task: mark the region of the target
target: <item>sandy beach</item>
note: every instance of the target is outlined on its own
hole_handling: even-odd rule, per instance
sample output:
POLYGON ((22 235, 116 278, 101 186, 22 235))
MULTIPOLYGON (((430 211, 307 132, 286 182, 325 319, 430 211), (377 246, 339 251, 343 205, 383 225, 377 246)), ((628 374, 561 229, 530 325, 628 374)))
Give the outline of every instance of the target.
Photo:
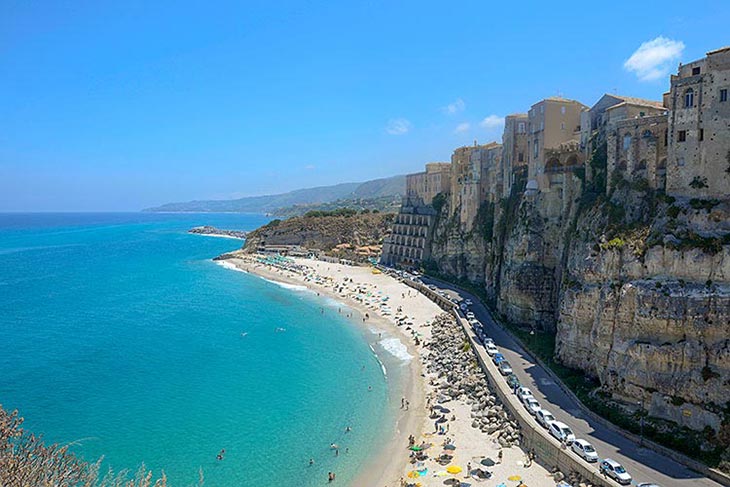
MULTIPOLYGON (((403 395, 408 404, 400 409, 393 438, 384 438, 379 453, 352 485, 398 487, 407 485, 440 486, 460 479, 463 485, 515 486, 521 481, 530 486, 556 486, 553 476, 540 465, 530 461, 522 449, 505 443, 504 428, 488 433, 474 426, 477 399, 465 395, 453 400, 443 397, 445 374, 434 366, 439 357, 433 349, 433 344, 443 339, 441 334, 432 343, 432 330, 454 334, 453 340, 461 340, 455 328, 444 328, 448 319, 436 304, 410 287, 387 275, 373 272, 370 267, 357 267, 298 258, 275 262, 271 260, 263 262, 263 256, 237 253, 235 258, 228 258, 225 263, 267 279, 294 285, 303 285, 316 292, 339 301, 359 314, 359 321, 399 338, 407 353, 413 357, 408 364, 408 376, 405 381, 403 395), (414 447, 424 446, 423 454, 408 449, 411 435, 414 447), (489 479, 479 478, 477 469, 490 474, 489 479), (461 470, 457 475, 447 470, 461 470)), ((462 355, 462 361, 470 361, 464 367, 475 367, 469 359, 469 353, 462 355)))

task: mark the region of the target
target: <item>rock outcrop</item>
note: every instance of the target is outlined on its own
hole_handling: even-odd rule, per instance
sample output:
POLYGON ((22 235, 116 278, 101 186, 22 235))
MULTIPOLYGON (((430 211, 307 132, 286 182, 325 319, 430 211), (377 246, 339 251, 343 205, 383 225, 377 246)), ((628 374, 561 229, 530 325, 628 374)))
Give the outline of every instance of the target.
POLYGON ((227 237, 241 239, 245 239, 248 233, 244 231, 232 230, 227 230, 219 229, 215 227, 211 226, 201 226, 199 227, 195 227, 189 230, 188 233, 206 235, 227 237))

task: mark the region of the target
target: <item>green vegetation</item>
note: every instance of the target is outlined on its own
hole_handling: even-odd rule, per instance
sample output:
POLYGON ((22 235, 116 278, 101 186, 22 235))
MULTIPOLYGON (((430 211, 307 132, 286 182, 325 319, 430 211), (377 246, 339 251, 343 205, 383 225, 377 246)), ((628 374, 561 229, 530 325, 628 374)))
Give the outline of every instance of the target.
MULTIPOLYGON (((19 416, 17 411, 9 413, 0 406, 0 486, 46 486, 83 487, 164 487, 168 484, 164 474, 157 480, 152 480, 152 474, 142 465, 138 471, 131 475, 126 471, 115 473, 110 470, 104 477, 99 476, 100 462, 89 463, 77 457, 69 451, 68 446, 47 445, 38 437, 22 428, 23 418, 19 416)), ((201 469, 198 487, 202 487, 204 481, 201 469)))
POLYGON ((441 211, 447 200, 448 195, 442 192, 437 194, 433 197, 431 205, 437 213, 441 214, 441 211))
POLYGON ((684 251, 695 249, 699 249, 708 254, 714 255, 722 251, 724 245, 730 245, 730 233, 726 234, 721 237, 705 237, 691 231, 687 231, 675 242, 670 242, 666 243, 667 248, 684 251))
POLYGON ((487 242, 491 241, 493 237, 494 223, 494 213, 495 207, 494 203, 488 202, 483 202, 480 206, 476 215, 473 229, 474 233, 480 234, 487 242))
POLYGON ((709 200, 694 198, 689 201, 691 207, 696 210, 704 209, 709 213, 712 209, 720 203, 718 199, 707 199, 709 200))
POLYGON ((350 217, 358 214, 358 211, 350 208, 342 208, 331 211, 315 210, 309 211, 303 215, 306 218, 312 218, 335 217, 350 217))
POLYGON ((691 182, 689 184, 690 187, 697 189, 708 188, 708 183, 707 178, 703 177, 695 176, 691 182))

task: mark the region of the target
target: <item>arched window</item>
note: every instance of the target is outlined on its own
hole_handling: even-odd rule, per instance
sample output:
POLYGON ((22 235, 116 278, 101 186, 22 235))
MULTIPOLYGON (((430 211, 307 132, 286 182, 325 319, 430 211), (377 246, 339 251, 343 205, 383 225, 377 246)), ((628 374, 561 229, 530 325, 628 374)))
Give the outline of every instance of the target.
POLYGON ((690 108, 694 106, 694 91, 692 88, 688 88, 685 92, 684 99, 684 107, 686 108, 690 108))

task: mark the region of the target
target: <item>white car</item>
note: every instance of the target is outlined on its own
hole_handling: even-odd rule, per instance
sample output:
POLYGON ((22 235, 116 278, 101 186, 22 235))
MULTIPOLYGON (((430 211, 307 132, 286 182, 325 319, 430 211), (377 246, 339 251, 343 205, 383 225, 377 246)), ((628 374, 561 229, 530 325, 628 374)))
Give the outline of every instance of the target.
POLYGON ((467 305, 471 305, 473 304, 471 300, 470 299, 466 299, 465 302, 467 305))
POLYGON ((492 356, 500 351, 498 349, 493 343, 487 342, 485 341, 485 348, 488 355, 492 356))
POLYGON ((492 338, 488 337, 485 336, 483 339, 484 344, 493 344, 494 346, 494 342, 492 338))
POLYGON ((533 396, 530 390, 526 387, 519 387, 516 392, 516 394, 518 398, 522 403, 526 397, 533 397, 533 396))
POLYGON ((607 458, 601 462, 600 466, 600 470, 610 477, 617 481, 619 484, 626 485, 630 484, 632 480, 631 476, 628 473, 623 466, 614 460, 607 458))
POLYGON ((498 368, 500 372, 503 376, 507 376, 513 373, 511 366, 508 361, 504 360, 499 363, 498 368))
POLYGON ((569 445, 575 440, 575 436, 570 428, 565 424, 559 421, 553 421, 548 428, 551 434, 560 441, 565 443, 569 445))
POLYGON ((472 320, 470 319, 475 319, 475 317, 474 313, 470 311, 471 312, 467 312, 466 315, 467 319, 472 320))
POLYGON ((549 429, 549 424, 557 419, 548 411, 544 409, 540 409, 540 410, 536 412, 535 416, 538 423, 544 427, 549 429))
POLYGON ((585 440, 581 439, 576 439, 571 446, 572 450, 588 462, 598 462, 598 456, 596 451, 590 443, 585 440))
POLYGON ((523 404, 529 413, 534 416, 537 412, 541 410, 541 407, 537 400, 533 397, 528 397, 523 403, 523 404))

